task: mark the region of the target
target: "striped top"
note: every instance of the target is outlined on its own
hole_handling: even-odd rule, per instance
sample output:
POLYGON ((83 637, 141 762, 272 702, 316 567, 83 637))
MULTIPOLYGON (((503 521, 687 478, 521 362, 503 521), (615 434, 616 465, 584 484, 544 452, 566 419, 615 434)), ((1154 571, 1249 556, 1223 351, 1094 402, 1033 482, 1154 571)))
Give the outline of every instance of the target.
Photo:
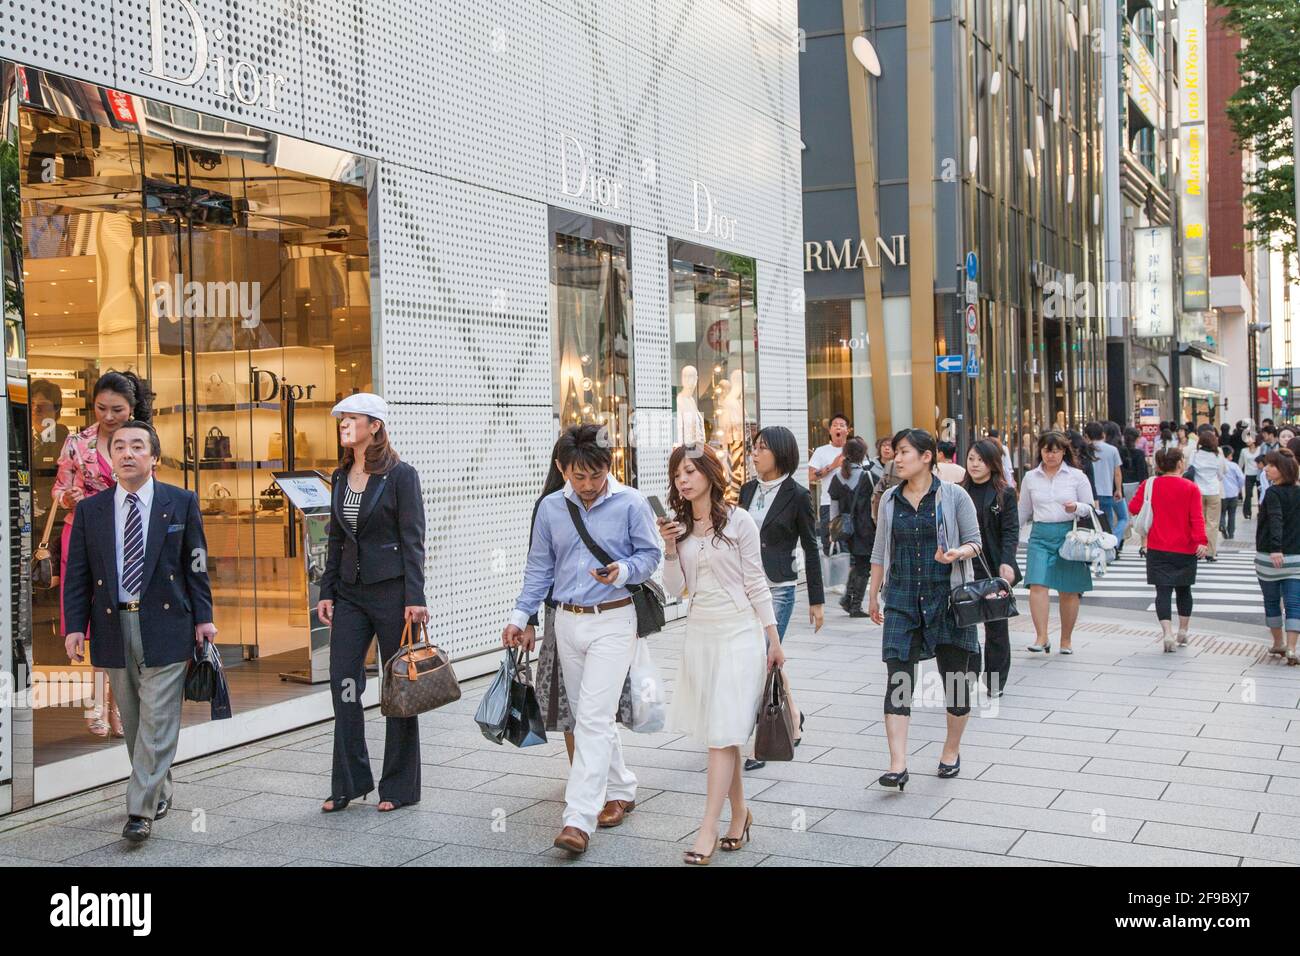
POLYGON ((353 491, 350 486, 345 488, 345 494, 342 508, 344 519, 353 532, 356 534, 359 509, 363 493, 353 491))

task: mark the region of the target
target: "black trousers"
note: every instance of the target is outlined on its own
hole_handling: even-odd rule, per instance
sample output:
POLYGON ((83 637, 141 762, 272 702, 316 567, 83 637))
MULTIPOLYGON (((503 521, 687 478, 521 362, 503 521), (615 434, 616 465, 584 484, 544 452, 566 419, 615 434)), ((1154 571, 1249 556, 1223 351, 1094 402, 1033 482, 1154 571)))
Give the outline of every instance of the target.
POLYGON ((831 547, 830 528, 830 518, 831 505, 819 505, 819 536, 821 541, 823 553, 829 556, 831 547))
POLYGON ((1253 505, 1255 501, 1255 491, 1258 484, 1258 475, 1246 476, 1245 483, 1243 501, 1243 517, 1248 520, 1251 518, 1253 505))
MULTIPOLYGON (((935 657, 943 685, 945 705, 948 713, 954 716, 963 716, 969 713, 974 696, 973 684, 979 669, 979 654, 970 652, 949 644, 940 644, 935 647, 935 657)), ((884 697, 884 714, 889 715, 910 716, 917 664, 915 643, 912 658, 906 662, 893 658, 887 659, 887 685, 884 697)))
MULTIPOLYGON (((401 577, 369 585, 350 585, 340 582, 335 601, 330 647, 330 681, 335 723, 331 796, 357 798, 375 789, 365 735, 365 721, 361 698, 366 685, 365 659, 373 638, 378 637, 381 662, 389 660, 399 649, 404 623, 404 582, 401 577)), ((382 775, 379 784, 379 799, 415 803, 421 797, 421 773, 418 717, 387 718, 382 775)))
POLYGON ((861 610, 863 600, 868 589, 870 577, 870 556, 853 554, 850 558, 850 571, 846 586, 844 604, 849 611, 861 610))
POLYGON ((982 679, 991 697, 1001 696, 1008 680, 1011 661, 1011 655, 1008 620, 987 622, 984 626, 985 634, 985 643, 983 656, 982 679))
POLYGON ((1160 585, 1156 585, 1156 607, 1157 619, 1161 621, 1168 621, 1172 619, 1172 606, 1171 598, 1175 592, 1178 612, 1180 617, 1191 617, 1193 610, 1193 598, 1191 586, 1181 586, 1175 587, 1160 585))
POLYGON ((1222 509, 1220 523, 1220 533, 1222 537, 1229 540, 1235 537, 1237 508, 1240 501, 1240 498, 1223 498, 1222 503, 1222 509))

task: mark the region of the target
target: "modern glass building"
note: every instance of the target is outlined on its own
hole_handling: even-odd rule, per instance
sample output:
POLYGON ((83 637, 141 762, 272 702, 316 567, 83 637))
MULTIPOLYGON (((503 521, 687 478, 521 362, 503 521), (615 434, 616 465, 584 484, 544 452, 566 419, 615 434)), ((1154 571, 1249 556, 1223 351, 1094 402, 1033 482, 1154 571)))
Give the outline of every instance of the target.
POLYGON ((1098 0, 801 0, 800 21, 808 49, 801 68, 810 440, 823 442, 830 416, 842 410, 867 439, 910 425, 945 430, 961 441, 992 428, 1000 428, 1023 465, 1033 456, 1033 437, 1046 427, 1075 425, 1105 410, 1105 328, 1095 299, 1102 290, 1101 59, 1093 34, 1100 25, 1098 0))
POLYGON ((163 452, 158 479, 195 490, 202 501, 220 646, 232 684, 235 718, 209 724, 205 706, 187 705, 180 760, 329 716, 311 596, 321 569, 302 520, 275 482, 285 470, 329 473, 339 457, 331 405, 354 390, 380 391, 393 406, 393 442, 421 474, 428 526, 426 575, 433 633, 465 677, 495 668, 500 629, 519 587, 532 513, 559 426, 588 421, 608 426, 620 479, 663 496, 670 448, 682 440, 709 440, 731 461, 737 488, 757 423, 789 425, 806 442, 796 7, 793 0, 525 1, 504 7, 437 0, 273 0, 255 5, 189 0, 75 3, 34 0, 0 9, 0 214, 5 342, 3 541, 10 554, 0 579, 0 675, 9 691, 0 707, 0 813, 122 778, 128 770, 122 741, 88 734, 84 714, 96 678, 63 653, 58 587, 32 587, 31 552, 49 524, 56 571, 63 512, 51 515, 53 486, 67 436, 93 425, 92 384, 107 369, 132 370, 150 382, 163 452))

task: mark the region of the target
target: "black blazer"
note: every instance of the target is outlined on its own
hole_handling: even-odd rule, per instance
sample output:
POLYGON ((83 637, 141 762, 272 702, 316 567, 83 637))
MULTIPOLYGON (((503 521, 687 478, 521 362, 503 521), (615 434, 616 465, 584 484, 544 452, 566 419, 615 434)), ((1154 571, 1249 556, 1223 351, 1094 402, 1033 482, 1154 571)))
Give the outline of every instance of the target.
MULTIPOLYGON (((977 515, 983 546, 983 557, 991 576, 997 576, 999 565, 1006 564, 1016 569, 1016 580, 1010 583, 1017 583, 1021 576, 1017 558, 1020 532, 1017 495, 1014 489, 1008 486, 1002 489, 986 507, 977 507, 977 515)), ((978 559, 973 563, 977 577, 983 577, 983 566, 978 559)))
POLYGON ((406 606, 423 606, 427 604, 424 585, 425 541, 425 517, 418 473, 411 465, 401 461, 387 474, 370 474, 359 508, 355 534, 343 517, 344 492, 347 486, 347 468, 336 469, 332 476, 332 502, 327 565, 320 586, 320 599, 335 600, 340 582, 367 585, 398 578, 404 578, 404 602, 406 606))
MULTIPOLYGON (((793 553, 796 543, 801 544, 805 554, 809 605, 825 604, 813 503, 809 491, 789 476, 778 488, 760 530, 761 555, 765 573, 770 580, 778 582, 794 582, 797 578, 793 563, 793 553)), ((743 485, 740 494, 740 506, 748 511, 758 486, 758 480, 752 479, 743 485)))
MULTIPOLYGON (((206 544, 197 496, 190 491, 156 481, 146 537, 140 612, 141 634, 146 667, 160 666, 189 660, 195 648, 195 626, 213 621, 211 592, 206 567, 206 544)), ((89 632, 92 665, 103 668, 125 668, 125 648, 120 626, 115 515, 115 485, 77 503, 61 591, 67 632, 89 632)))

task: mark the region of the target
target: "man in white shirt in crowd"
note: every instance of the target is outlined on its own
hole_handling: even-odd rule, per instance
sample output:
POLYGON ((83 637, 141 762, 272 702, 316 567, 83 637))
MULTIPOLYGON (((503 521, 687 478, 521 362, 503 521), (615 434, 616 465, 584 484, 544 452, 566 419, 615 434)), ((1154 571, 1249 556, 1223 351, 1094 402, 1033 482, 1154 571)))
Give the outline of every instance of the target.
POLYGON ((950 441, 939 441, 937 445, 938 453, 938 460, 933 469, 941 480, 956 484, 962 482, 966 476, 966 470, 955 461, 958 452, 957 445, 950 441))
POLYGON ((1118 448, 1105 441, 1105 428, 1099 421, 1085 423, 1084 435, 1094 448, 1096 459, 1093 470, 1097 498, 1111 522, 1112 532, 1118 540, 1117 556, 1122 553, 1125 529, 1129 518, 1127 506, 1123 499, 1122 461, 1118 448))
POLYGON ((1008 449, 998 429, 990 429, 987 436, 995 441, 1002 451, 1003 478, 1010 487, 1016 488, 1016 481, 1013 462, 1008 449))
POLYGON ((819 516, 818 529, 824 553, 830 555, 830 540, 829 529, 832 500, 829 493, 831 476, 842 464, 844 446, 849 436, 851 425, 844 413, 834 414, 829 423, 830 442, 815 449, 809 459, 808 476, 809 484, 820 483, 819 516))

